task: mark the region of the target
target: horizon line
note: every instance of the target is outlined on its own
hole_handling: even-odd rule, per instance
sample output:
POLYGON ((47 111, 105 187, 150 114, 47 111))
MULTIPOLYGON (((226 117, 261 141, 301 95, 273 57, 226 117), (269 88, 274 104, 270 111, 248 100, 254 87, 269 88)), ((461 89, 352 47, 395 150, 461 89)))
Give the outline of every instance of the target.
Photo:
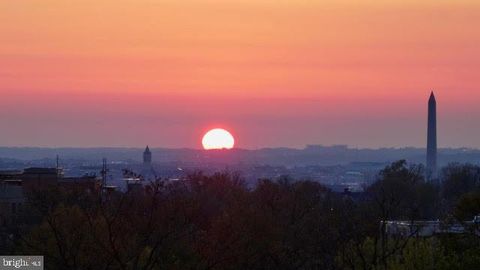
MULTIPOLYGON (((214 151, 233 151, 237 150, 248 151, 252 151, 270 149, 279 149, 302 150, 306 150, 309 146, 329 148, 338 147, 344 147, 351 150, 371 150, 394 149, 427 149, 427 147, 411 146, 391 146, 369 147, 356 147, 351 145, 345 144, 322 145, 320 144, 306 144, 303 148, 286 146, 269 146, 254 148, 249 148, 235 147, 231 149, 212 149, 208 150, 200 148, 190 147, 171 147, 153 146, 149 145, 149 149, 180 150, 214 151)), ((4 146, 0 145, 0 149, 70 149, 137 149, 145 149, 145 146, 4 146)), ((437 149, 449 150, 447 149, 468 150, 480 150, 480 147, 454 146, 442 146, 437 149)))

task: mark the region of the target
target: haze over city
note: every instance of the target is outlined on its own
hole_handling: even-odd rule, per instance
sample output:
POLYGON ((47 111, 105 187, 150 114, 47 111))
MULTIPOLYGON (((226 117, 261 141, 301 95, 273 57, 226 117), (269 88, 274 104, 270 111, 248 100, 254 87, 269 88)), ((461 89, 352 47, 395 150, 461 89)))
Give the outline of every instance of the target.
POLYGON ((201 138, 209 129, 219 127, 229 130, 235 138, 235 147, 251 149, 266 147, 303 147, 307 144, 347 144, 353 147, 426 147, 426 100, 433 89, 438 101, 438 143, 440 147, 479 147, 480 128, 478 121, 480 97, 478 71, 480 56, 477 52, 480 39, 480 3, 476 1, 352 1, 273 1, 269 0, 197 1, 106 0, 69 2, 59 0, 39 1, 0 1, 0 58, 0 126, 4 127, 0 136, 0 146, 90 147, 94 146, 143 147, 147 144, 156 147, 181 148, 201 148, 201 138))
POLYGON ((0 0, 0 269, 97 270, 156 270, 160 269, 231 270, 453 270, 480 269, 480 0, 31 0, 0 0))

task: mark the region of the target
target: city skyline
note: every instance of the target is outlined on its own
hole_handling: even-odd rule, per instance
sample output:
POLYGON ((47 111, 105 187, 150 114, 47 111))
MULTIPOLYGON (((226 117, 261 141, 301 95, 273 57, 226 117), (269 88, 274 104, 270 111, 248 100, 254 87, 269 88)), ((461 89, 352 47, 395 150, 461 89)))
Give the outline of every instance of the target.
POLYGON ((480 0, 79 0, 0 0, 0 259, 1 269, 30 268, 63 269, 211 269, 319 269, 334 270, 477 269, 480 263, 480 93, 479 89, 480 0))
POLYGON ((201 148, 201 137, 210 129, 219 127, 232 131, 238 148, 287 147, 301 148, 308 144, 347 144, 353 147, 425 147, 425 98, 433 88, 443 105, 438 114, 439 147, 480 147, 480 127, 478 123, 480 96, 477 70, 480 60, 477 50, 480 3, 476 1, 384 1, 273 1, 269 0, 197 1, 102 0, 68 4, 60 0, 42 1, 0 1, 0 15, 4 21, 0 28, 0 57, 0 126, 4 127, 0 136, 0 146, 93 147, 101 146, 124 147, 143 147, 147 143, 154 147, 183 148, 201 148))

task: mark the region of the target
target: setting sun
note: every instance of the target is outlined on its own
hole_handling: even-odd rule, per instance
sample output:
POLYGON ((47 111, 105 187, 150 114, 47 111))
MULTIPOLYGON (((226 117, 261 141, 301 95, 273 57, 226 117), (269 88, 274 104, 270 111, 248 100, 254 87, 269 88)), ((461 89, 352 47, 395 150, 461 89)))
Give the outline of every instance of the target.
POLYGON ((209 131, 204 135, 202 140, 202 144, 205 150, 218 149, 230 149, 234 147, 234 139, 231 133, 224 129, 218 128, 209 131))

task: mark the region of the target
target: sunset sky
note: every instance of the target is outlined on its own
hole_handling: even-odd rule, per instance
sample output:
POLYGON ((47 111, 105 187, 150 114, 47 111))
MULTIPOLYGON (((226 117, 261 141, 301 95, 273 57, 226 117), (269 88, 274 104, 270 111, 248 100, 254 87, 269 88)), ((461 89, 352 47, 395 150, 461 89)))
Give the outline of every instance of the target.
POLYGON ((277 146, 302 147, 306 144, 347 144, 353 147, 385 147, 424 146, 426 142, 427 102, 431 90, 435 90, 438 104, 439 147, 480 147, 480 1, 454 0, 397 0, 393 1, 365 0, 145 0, 0 0, 0 146, 110 146, 201 147, 201 137, 209 128, 224 127, 233 133, 238 147, 251 149, 277 146))

